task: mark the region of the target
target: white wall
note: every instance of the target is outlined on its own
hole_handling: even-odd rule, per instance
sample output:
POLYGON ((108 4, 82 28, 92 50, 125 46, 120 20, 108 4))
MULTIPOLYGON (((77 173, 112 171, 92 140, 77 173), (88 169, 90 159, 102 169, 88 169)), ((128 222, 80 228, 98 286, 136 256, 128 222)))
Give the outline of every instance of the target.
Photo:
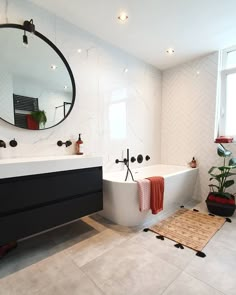
MULTIPOLYGON (((195 198, 201 199, 205 200, 209 190, 208 186, 209 180, 208 169, 214 165, 222 164, 222 159, 219 158, 216 153, 217 144, 214 143, 216 98, 218 63, 218 52, 210 55, 176 67, 163 72, 163 84, 162 91, 163 95, 162 114, 162 128, 161 159, 163 163, 171 164, 184 165, 191 161, 192 157, 196 157, 199 169, 199 179, 195 191, 195 198)), ((236 148, 234 144, 226 144, 227 148, 231 150, 236 157, 236 148)))
POLYGON ((82 133, 85 153, 103 155, 105 170, 112 170, 121 169, 121 165, 114 164, 115 158, 120 158, 127 147, 131 148, 131 154, 135 156, 140 153, 151 156, 150 164, 160 162, 161 99, 161 75, 160 71, 151 66, 104 42, 90 34, 68 23, 24 0, 9 0, 8 12, 6 16, 5 11, 5 1, 0 0, 0 22, 5 24, 7 16, 9 23, 17 23, 22 24, 24 20, 33 18, 37 30, 54 42, 66 57, 73 71, 76 83, 77 91, 76 101, 72 113, 62 124, 51 129, 40 131, 25 130, 16 128, 0 120, 0 130, 1 138, 7 142, 15 137, 19 144, 16 149, 9 148, 0 150, 0 157, 9 157, 32 156, 75 153, 73 147, 65 148, 59 148, 55 143, 59 140, 77 140, 78 133, 82 133), (114 100, 123 100, 126 105, 126 120, 125 137, 121 139, 115 139, 110 137, 109 109, 114 100), (77 53, 77 48, 82 48, 82 54, 77 53), (126 73, 123 71, 126 67, 130 70, 126 73))

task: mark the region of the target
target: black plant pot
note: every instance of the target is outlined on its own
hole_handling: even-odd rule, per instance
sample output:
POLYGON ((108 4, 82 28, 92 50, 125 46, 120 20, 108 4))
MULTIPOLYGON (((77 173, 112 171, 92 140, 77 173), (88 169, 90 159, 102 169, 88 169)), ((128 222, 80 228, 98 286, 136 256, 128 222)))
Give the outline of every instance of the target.
MULTIPOLYGON (((217 197, 223 197, 217 193, 211 192, 210 192, 206 200, 207 207, 209 212, 213 213, 211 214, 227 217, 229 217, 233 215, 235 211, 235 203, 233 204, 224 204, 210 200, 209 201, 209 196, 212 195, 216 196, 217 197)), ((233 195, 232 194, 232 198, 235 202, 235 199, 233 195)))

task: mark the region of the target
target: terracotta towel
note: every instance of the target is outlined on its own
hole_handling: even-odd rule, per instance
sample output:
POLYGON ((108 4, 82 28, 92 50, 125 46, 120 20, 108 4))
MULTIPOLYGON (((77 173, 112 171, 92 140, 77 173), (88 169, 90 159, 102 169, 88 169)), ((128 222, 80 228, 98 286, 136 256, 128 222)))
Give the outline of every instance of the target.
POLYGON ((152 212, 152 214, 156 214, 162 210, 163 210, 163 204, 164 186, 164 178, 159 176, 158 177, 154 176, 156 177, 149 177, 146 179, 150 180, 151 184, 151 192, 150 201, 150 205, 152 212))
POLYGON ((150 196, 151 188, 150 181, 147 179, 141 179, 136 181, 138 185, 139 199, 139 209, 141 212, 150 209, 150 196))

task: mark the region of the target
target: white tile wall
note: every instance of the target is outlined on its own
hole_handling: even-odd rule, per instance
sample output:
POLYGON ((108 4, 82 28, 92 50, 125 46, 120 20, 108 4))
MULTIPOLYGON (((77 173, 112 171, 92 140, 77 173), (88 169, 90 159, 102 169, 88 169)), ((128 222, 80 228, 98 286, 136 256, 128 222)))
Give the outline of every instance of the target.
POLYGON ((215 110, 216 106, 216 91, 218 64, 218 52, 210 55, 182 65, 178 66, 163 73, 163 82, 162 127, 162 150, 161 158, 163 163, 177 164, 181 165, 190 162, 193 156, 196 157, 199 169, 199 177, 198 184, 195 191, 195 198, 205 199, 208 193, 209 176, 207 172, 211 166, 215 165, 219 160, 215 150, 217 146, 214 142, 215 110))
POLYGON ((39 131, 25 130, 14 127, 0 120, 0 138, 7 142, 15 137, 19 144, 17 148, 0 149, 0 158, 11 157, 70 154, 74 153, 74 148, 57 147, 56 143, 59 139, 64 141, 68 139, 77 140, 78 133, 82 133, 82 137, 84 141, 84 150, 86 154, 104 155, 104 170, 113 170, 122 169, 122 165, 116 165, 114 162, 116 158, 120 158, 127 147, 131 149, 131 154, 135 156, 140 153, 151 155, 151 163, 160 162, 161 95, 161 75, 160 71, 145 63, 108 44, 88 33, 78 28, 24 0, 13 0, 9 1, 7 16, 5 12, 5 1, 0 0, 0 22, 5 23, 7 17, 9 23, 18 23, 22 24, 24 20, 33 18, 37 30, 53 41, 66 57, 73 71, 76 83, 77 91, 76 103, 72 112, 68 119, 58 126, 49 130, 39 131), (114 101, 121 100, 126 104, 126 120, 125 137, 121 139, 113 139, 110 135, 109 108, 114 101), (81 55, 76 52, 78 48, 82 49, 81 55), (129 71, 125 73, 123 69, 127 67, 129 71))

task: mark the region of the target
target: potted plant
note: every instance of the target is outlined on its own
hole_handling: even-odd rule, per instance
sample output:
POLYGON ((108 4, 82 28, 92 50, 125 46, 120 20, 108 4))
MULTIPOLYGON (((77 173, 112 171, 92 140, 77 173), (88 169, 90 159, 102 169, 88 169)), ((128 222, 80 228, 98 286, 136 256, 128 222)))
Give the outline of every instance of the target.
POLYGON ((217 154, 223 158, 223 166, 212 166, 208 172, 211 176, 209 180, 215 183, 209 185, 210 189, 210 193, 208 195, 206 202, 209 211, 214 214, 222 216, 233 216, 235 209, 235 198, 233 194, 227 192, 227 189, 234 184, 234 179, 228 179, 232 176, 236 175, 236 174, 231 171, 236 168, 236 158, 230 158, 227 165, 226 158, 230 157, 233 153, 226 149, 225 149, 223 145, 219 144, 217 148, 217 154))
POLYGON ((47 119, 46 114, 44 110, 39 110, 37 111, 32 111, 31 114, 32 118, 40 125, 41 123, 44 127, 47 121, 47 119))

